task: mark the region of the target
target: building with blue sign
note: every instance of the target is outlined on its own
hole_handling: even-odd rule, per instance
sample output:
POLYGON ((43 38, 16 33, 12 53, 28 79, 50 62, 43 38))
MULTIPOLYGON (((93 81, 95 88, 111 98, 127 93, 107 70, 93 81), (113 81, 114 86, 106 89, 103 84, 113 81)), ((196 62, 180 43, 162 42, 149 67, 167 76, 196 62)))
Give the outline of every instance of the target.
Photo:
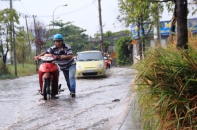
MULTIPOLYGON (((167 39, 170 34, 171 21, 161 21, 160 24, 160 30, 161 40, 160 42, 161 46, 165 46, 167 42, 167 39)), ((197 34, 197 18, 191 18, 193 19, 188 19, 188 31, 190 31, 194 34, 197 34)), ((135 44, 134 46, 133 44, 133 59, 139 59, 139 44, 135 44)), ((136 25, 131 25, 131 31, 133 40, 134 39, 138 39, 137 30, 138 30, 136 25)), ((149 46, 154 47, 155 45, 155 43, 153 39, 154 33, 154 29, 151 29, 149 33, 148 32, 148 36, 152 37, 151 41, 150 39, 150 44, 145 46, 149 46)), ((142 30, 140 30, 140 36, 142 36, 142 30)), ((146 29, 146 27, 144 28, 146 29)), ((146 32, 146 30, 144 31, 146 32)), ((135 61, 134 62, 135 64, 135 61)))
MULTIPOLYGON (((160 31, 161 37, 164 36, 169 36, 170 34, 171 21, 161 21, 160 24, 160 31)), ((192 18, 194 19, 188 19, 188 31, 190 31, 194 33, 197 33, 197 18, 192 18)), ((132 38, 134 39, 138 39, 137 32, 137 26, 135 25, 131 25, 132 38)), ((152 29, 149 34, 152 35, 153 35, 154 31, 153 29, 152 29)), ((142 31, 141 29, 140 32, 140 36, 142 32, 142 31)))

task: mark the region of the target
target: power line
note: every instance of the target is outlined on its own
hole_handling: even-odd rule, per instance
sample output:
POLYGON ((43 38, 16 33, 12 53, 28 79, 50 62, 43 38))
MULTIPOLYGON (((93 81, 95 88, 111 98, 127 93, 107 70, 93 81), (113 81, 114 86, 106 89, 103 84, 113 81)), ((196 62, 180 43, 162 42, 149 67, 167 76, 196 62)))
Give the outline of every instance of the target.
POLYGON ((27 13, 29 14, 22 2, 22 0, 21 2, 20 0, 21 4, 27 13))
MULTIPOLYGON (((5 3, 6 3, 6 4, 9 8, 9 3, 6 1, 2 1, 5 3)), ((1 5, 3 5, 2 3, 1 5)))
MULTIPOLYGON (((75 10, 70 11, 66 13, 58 14, 55 16, 62 16, 72 14, 78 12, 91 6, 97 1, 95 0, 93 0, 93 1, 75 10)), ((39 17, 43 17, 48 18, 46 17, 51 17, 51 15, 36 15, 39 17)), ((31 15, 32 14, 29 14, 25 7, 24 6, 23 4, 24 9, 27 11, 28 15, 31 15)), ((26 13, 19 13, 22 14, 27 15, 26 13)), ((19 12, 18 10, 17 12, 19 12)))

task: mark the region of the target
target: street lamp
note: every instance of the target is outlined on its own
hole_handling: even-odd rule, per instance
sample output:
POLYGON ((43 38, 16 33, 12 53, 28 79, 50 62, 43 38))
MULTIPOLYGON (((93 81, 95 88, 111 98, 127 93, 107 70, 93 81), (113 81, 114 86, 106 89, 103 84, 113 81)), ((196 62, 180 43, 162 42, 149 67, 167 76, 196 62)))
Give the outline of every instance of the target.
POLYGON ((54 14, 56 9, 62 6, 67 6, 67 4, 65 5, 61 5, 56 7, 53 12, 53 31, 54 29, 54 14))

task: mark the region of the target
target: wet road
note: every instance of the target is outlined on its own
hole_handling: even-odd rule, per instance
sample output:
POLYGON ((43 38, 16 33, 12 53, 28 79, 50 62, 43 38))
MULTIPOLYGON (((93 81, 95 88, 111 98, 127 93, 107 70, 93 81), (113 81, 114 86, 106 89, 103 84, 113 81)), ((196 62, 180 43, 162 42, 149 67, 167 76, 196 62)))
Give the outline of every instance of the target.
MULTIPOLYGON (((77 79, 76 82, 77 82, 76 97, 75 99, 70 98, 66 84, 61 71, 60 80, 61 85, 62 83, 62 88, 66 90, 58 95, 59 99, 44 101, 42 96, 38 92, 39 87, 37 75, 22 77, 12 80, 0 80, 0 130, 101 130, 120 129, 121 123, 124 119, 127 112, 129 108, 128 106, 131 102, 132 90, 131 85, 134 79, 134 70, 127 68, 112 68, 107 72, 109 77, 105 78, 99 78, 77 79), (117 98, 121 101, 114 102, 117 98)), ((139 129, 135 127, 135 130, 139 129)), ((136 124, 132 124, 133 126, 136 124)))

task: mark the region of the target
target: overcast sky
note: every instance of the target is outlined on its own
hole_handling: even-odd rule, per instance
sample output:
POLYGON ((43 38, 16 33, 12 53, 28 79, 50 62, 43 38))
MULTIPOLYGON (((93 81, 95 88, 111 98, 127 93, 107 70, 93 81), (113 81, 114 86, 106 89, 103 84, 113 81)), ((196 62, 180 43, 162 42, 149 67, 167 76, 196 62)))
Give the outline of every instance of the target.
MULTIPOLYGON (((98 4, 98 0, 13 0, 13 6, 16 10, 24 15, 28 15, 29 16, 28 21, 29 25, 33 20, 32 15, 37 15, 36 19, 45 23, 45 25, 48 25, 53 18, 53 12, 54 14, 54 18, 58 20, 63 20, 63 22, 67 22, 69 21, 73 22, 73 24, 87 30, 85 34, 92 35, 92 37, 95 33, 99 32, 99 21, 98 4), (62 6, 60 5, 64 5, 67 4, 67 6, 62 6)), ((118 0, 101 0, 102 16, 103 28, 103 32, 110 31, 115 32, 121 30, 128 29, 130 28, 125 28, 124 25, 117 20, 117 17, 119 13, 118 8, 118 0)), ((5 1, 0 1, 0 9, 7 8, 5 7, 9 8, 9 0, 5 1)), ((172 14, 165 11, 161 20, 170 20, 172 14)), ((25 18, 21 19, 21 23, 25 23, 25 18)))
MULTIPOLYGON (((99 21, 98 4, 98 0, 20 0, 21 1, 17 0, 13 1, 13 6, 17 11, 21 13, 29 16, 28 21, 31 23, 33 20, 32 15, 37 15, 36 20, 43 21, 47 26, 53 18, 53 11, 54 13, 54 18, 59 20, 63 20, 63 22, 67 22, 69 21, 73 22, 73 24, 87 30, 86 34, 92 35, 99 31, 99 21), (59 5, 64 5, 67 4, 67 6, 61 6, 59 5)), ((103 32, 109 31, 118 31, 126 28, 116 19, 116 18, 118 14, 118 0, 101 0, 102 16, 103 28, 103 32)), ((5 8, 5 7, 9 8, 9 0, 7 1, 0 1, 0 9, 5 8)))

